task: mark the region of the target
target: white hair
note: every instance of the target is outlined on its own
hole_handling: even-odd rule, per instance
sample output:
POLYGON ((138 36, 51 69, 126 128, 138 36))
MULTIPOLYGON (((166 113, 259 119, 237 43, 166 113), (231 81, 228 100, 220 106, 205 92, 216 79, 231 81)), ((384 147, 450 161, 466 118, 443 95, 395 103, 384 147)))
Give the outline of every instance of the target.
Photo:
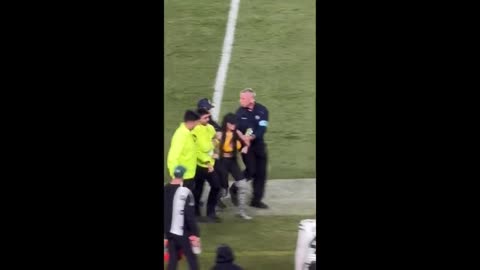
POLYGON ((242 93, 250 93, 254 96, 252 97, 256 97, 256 95, 255 91, 251 88, 246 88, 241 91, 239 92, 242 93))

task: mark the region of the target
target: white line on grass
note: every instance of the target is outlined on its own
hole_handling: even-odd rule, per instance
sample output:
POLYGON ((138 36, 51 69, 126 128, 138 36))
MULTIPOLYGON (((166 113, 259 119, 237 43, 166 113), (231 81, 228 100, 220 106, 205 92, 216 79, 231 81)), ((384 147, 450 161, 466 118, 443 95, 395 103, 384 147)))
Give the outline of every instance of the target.
POLYGON ((217 121, 218 121, 223 94, 226 77, 231 56, 233 41, 234 43, 234 35, 240 0, 231 0, 226 31, 223 45, 221 61, 217 72, 215 84, 214 88, 213 101, 215 106, 212 110, 212 118, 217 121))

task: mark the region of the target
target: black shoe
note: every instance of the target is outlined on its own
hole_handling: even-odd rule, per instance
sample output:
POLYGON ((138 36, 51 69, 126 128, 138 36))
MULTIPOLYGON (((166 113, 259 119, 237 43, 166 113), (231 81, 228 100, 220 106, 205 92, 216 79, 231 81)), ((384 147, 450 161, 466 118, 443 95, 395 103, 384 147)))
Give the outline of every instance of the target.
POLYGON ((239 205, 238 198, 237 194, 235 192, 234 194, 232 190, 231 187, 229 191, 231 200, 234 205, 237 206, 239 205))
POLYGON ((215 215, 216 216, 207 216, 207 219, 209 223, 221 223, 222 221, 219 217, 215 215))
POLYGON ((269 208, 268 205, 264 204, 266 203, 261 202, 255 203, 257 202, 253 202, 249 205, 252 207, 263 209, 267 209, 269 208))
POLYGON ((197 220, 200 223, 220 223, 223 221, 217 216, 200 216, 202 217, 198 217, 197 220))

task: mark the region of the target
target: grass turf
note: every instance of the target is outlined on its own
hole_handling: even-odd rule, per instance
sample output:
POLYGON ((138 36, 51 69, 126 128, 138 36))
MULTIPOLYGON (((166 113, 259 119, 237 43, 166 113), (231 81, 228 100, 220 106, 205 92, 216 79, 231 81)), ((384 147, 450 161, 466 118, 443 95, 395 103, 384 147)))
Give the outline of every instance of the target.
MULTIPOLYGON (((270 112, 270 124, 266 136, 269 154, 268 179, 289 178, 315 178, 315 172, 315 5, 315 0, 265 0, 259 1, 241 0, 231 61, 229 68, 222 105, 221 115, 238 108, 238 92, 245 87, 253 87, 257 92, 257 100, 267 106, 270 112)), ((213 87, 220 58, 230 1, 196 1, 192 0, 178 1, 165 1, 165 64, 165 94, 165 143, 165 159, 167 154, 171 137, 181 120, 185 109, 194 108, 199 97, 213 97, 213 87)), ((164 177, 168 176, 165 165, 164 177)))
MULTIPOLYGON (((235 258, 235 262, 241 266, 246 270, 251 269, 263 269, 290 270, 294 268, 294 256, 298 232, 298 225, 301 220, 315 217, 299 216, 258 216, 250 221, 241 220, 237 218, 226 216, 223 223, 215 224, 200 224, 202 243, 202 253, 199 257, 200 269, 210 269, 214 264, 216 248, 219 244, 226 243, 231 246, 234 251, 235 258)), ((185 259, 181 259, 178 269, 189 269, 185 259)))

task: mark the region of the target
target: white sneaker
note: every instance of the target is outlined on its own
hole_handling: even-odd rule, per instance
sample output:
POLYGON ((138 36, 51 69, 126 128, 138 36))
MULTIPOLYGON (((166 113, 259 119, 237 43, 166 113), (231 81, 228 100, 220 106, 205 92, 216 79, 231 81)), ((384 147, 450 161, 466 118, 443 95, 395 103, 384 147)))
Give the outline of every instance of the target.
POLYGON ((243 212, 239 212, 238 215, 240 217, 246 220, 250 220, 253 218, 247 215, 247 214, 243 212))

